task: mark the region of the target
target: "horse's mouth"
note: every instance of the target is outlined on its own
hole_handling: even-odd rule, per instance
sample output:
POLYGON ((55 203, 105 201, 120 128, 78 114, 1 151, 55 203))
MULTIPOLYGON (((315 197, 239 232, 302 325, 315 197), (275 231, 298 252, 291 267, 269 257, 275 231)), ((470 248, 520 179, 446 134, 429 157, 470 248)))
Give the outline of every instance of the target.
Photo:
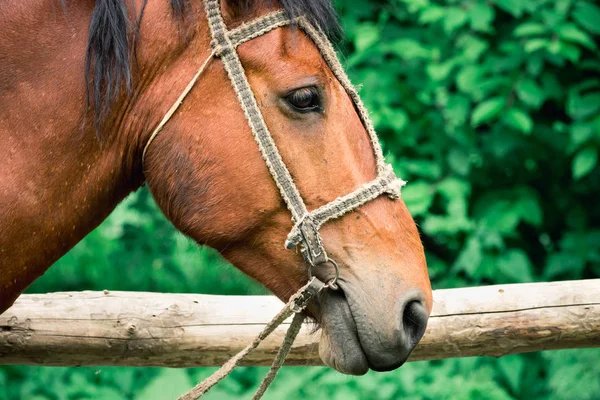
POLYGON ((422 331, 413 335, 406 335, 400 326, 382 316, 369 315, 377 312, 375 307, 353 290, 353 286, 344 282, 339 282, 340 290, 327 290, 320 295, 319 320, 322 331, 319 348, 319 354, 324 363, 342 373, 353 375, 363 375, 370 369, 377 371, 387 371, 395 369, 404 364, 415 345, 422 336, 422 331))
POLYGON ((342 373, 353 375, 363 375, 368 371, 369 367, 368 361, 359 339, 357 326, 346 298, 342 290, 338 289, 334 291, 328 289, 320 298, 320 316, 321 336, 319 348, 319 354, 324 363, 342 373))

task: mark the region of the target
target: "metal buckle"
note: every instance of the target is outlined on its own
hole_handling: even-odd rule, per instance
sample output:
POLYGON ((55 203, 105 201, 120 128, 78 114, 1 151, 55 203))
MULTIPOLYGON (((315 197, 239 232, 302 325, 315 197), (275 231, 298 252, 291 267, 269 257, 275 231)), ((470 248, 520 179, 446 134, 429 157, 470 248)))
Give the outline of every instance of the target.
POLYGON ((290 307, 293 312, 298 313, 302 312, 308 305, 311 300, 323 290, 326 286, 317 277, 312 277, 306 285, 298 292, 294 296, 291 303, 290 307))
POLYGON ((295 313, 301 313, 307 306, 309 302, 312 298, 314 296, 308 296, 304 293, 302 293, 297 297, 295 298, 291 306, 291 310, 295 313))
MULTIPOLYGON (((326 261, 319 264, 317 266, 323 265, 329 263, 334 267, 335 272, 335 276, 327 282, 325 284, 324 288, 328 288, 332 290, 338 290, 340 286, 336 285, 339 278, 339 268, 337 264, 334 260, 329 258, 326 261)), ((308 276, 309 280, 313 278, 312 269, 313 267, 309 265, 308 272, 308 276)))

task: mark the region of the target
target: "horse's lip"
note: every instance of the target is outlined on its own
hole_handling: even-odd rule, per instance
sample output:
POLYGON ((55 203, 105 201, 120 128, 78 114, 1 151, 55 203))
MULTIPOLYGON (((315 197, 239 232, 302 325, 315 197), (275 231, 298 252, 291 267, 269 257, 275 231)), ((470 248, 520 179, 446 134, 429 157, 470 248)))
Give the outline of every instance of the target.
POLYGON ((351 324, 355 331, 356 337, 360 346, 361 352, 366 355, 366 353, 363 348, 360 340, 360 336, 358 334, 359 327, 356 321, 354 316, 354 312, 351 301, 350 302, 348 298, 347 293, 344 289, 345 283, 341 278, 336 281, 337 286, 337 290, 342 293, 344 297, 344 301, 347 306, 350 313, 350 317, 351 317, 349 321, 347 320, 348 323, 351 324))
POLYGON ((338 289, 328 293, 324 293, 320 299, 320 309, 318 321, 322 331, 321 341, 319 351, 322 359, 326 364, 340 372, 352 375, 363 375, 368 371, 369 365, 366 354, 362 347, 358 333, 358 328, 342 286, 338 283, 338 289))

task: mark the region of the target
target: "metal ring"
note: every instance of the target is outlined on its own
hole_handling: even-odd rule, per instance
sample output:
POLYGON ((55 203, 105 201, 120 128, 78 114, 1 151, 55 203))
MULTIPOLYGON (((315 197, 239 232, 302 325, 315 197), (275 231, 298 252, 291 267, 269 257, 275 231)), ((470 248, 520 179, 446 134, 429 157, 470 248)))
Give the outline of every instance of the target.
MULTIPOLYGON (((338 287, 337 283, 339 276, 339 268, 337 264, 334 260, 329 258, 328 260, 318 265, 319 266, 324 264, 331 263, 331 265, 333 265, 335 272, 335 276, 327 282, 325 283, 325 287, 329 288, 333 290, 339 290, 339 285, 338 287)), ((308 271, 308 276, 309 280, 313 278, 312 270, 312 266, 309 266, 308 271)))

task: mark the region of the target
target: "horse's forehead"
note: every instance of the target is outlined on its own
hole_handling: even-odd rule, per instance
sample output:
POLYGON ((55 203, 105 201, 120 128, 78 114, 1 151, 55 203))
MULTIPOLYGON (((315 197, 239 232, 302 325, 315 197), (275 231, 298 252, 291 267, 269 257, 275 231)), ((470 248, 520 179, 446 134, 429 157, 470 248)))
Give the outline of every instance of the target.
POLYGON ((309 37, 298 28, 292 27, 284 27, 277 29, 243 44, 239 47, 239 53, 245 65, 252 69, 260 70, 277 75, 284 75, 288 73, 314 75, 327 73, 326 64, 318 49, 309 37))

